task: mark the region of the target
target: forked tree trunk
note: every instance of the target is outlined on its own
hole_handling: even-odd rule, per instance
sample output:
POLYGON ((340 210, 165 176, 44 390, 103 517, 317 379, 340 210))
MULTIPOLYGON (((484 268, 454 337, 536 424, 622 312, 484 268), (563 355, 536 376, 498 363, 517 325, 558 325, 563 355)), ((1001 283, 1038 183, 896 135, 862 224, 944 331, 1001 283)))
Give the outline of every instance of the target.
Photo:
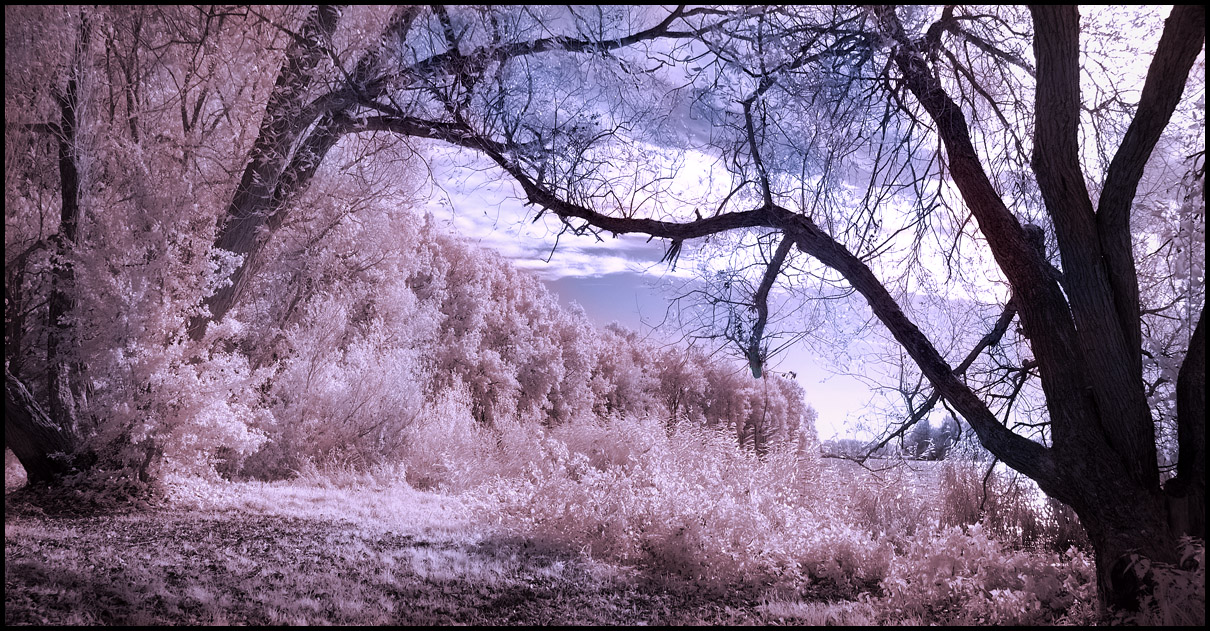
MULTIPOLYGON (((48 417, 75 433, 77 424, 77 412, 71 385, 72 376, 70 352, 71 327, 63 321, 74 307, 75 272, 70 259, 79 240, 80 198, 80 176, 76 144, 78 83, 75 77, 68 79, 66 91, 58 97, 61 118, 58 127, 58 165, 61 192, 60 226, 52 241, 54 245, 51 287, 48 303, 48 325, 46 339, 48 396, 49 404, 48 417)), ((86 38, 86 23, 81 29, 81 39, 86 38)))
MULTIPOLYGON (((1167 494, 1161 488, 1153 418, 1143 386, 1139 286, 1133 255, 1129 215, 1145 165, 1177 105, 1204 40, 1204 8, 1177 7, 1167 20, 1134 116, 1108 168, 1098 204, 1094 204, 1086 186, 1080 151, 1080 15, 1074 7, 1033 6, 1036 91, 1032 166, 1059 248, 1063 270, 1061 288, 1043 252, 1030 246, 1030 238, 987 176, 963 113, 931 70, 924 43, 911 40, 892 7, 875 9, 885 33, 899 44, 891 53, 907 87, 930 116, 945 147, 949 171, 1014 292, 1013 299, 1036 360, 1049 414, 1050 446, 1043 450, 1001 434, 1000 427, 963 388, 953 386, 948 365, 934 363, 927 352, 913 355, 937 388, 972 424, 984 445, 1008 464, 1036 480, 1045 492, 1076 509, 1094 547, 1102 606, 1134 610, 1150 587, 1129 572, 1130 560, 1139 556, 1167 564, 1177 561, 1176 539, 1196 524, 1172 519, 1204 501, 1204 426, 1204 331, 1200 323, 1181 371, 1197 375, 1178 383, 1178 401, 1189 401, 1178 413, 1181 466, 1191 468, 1167 494)), ((911 353, 913 332, 904 324, 896 334, 911 353)))
MULTIPOLYGON (((79 446, 76 404, 72 389, 71 327, 64 320, 74 307, 75 275, 70 258, 79 240, 80 200, 80 173, 77 141, 79 85, 77 77, 70 76, 63 92, 58 94, 59 122, 49 127, 57 139, 58 169, 60 180, 60 225, 51 241, 54 247, 51 270, 51 289, 47 300, 49 324, 46 335, 47 368, 46 373, 49 410, 43 409, 22 382, 10 372, 7 360, 5 367, 6 404, 5 409, 5 440, 25 469, 30 483, 52 482, 71 469, 79 446)), ((89 28, 87 20, 82 17, 76 54, 78 61, 87 43, 89 28)), ((10 337, 19 341, 22 333, 18 328, 10 337)))
POLYGON ((190 319, 188 330, 193 339, 201 339, 209 322, 221 320, 236 302, 257 265, 260 254, 270 233, 284 222, 283 206, 294 193, 304 187, 335 140, 324 133, 326 118, 313 131, 312 126, 321 117, 306 107, 309 91, 318 79, 317 70, 324 59, 325 46, 332 36, 340 16, 340 10, 336 6, 324 5, 311 9, 301 28, 300 33, 289 45, 266 108, 259 132, 214 244, 215 249, 239 255, 243 258, 230 276, 227 283, 205 299, 206 312, 190 319), (317 136, 321 146, 315 147, 317 136))
MULTIPOLYGON (((233 305, 263 245, 266 226, 270 231, 281 224, 280 207, 309 181, 321 161, 339 137, 329 116, 312 129, 315 116, 303 114, 308 89, 316 82, 316 71, 341 12, 334 6, 312 8, 302 27, 302 34, 289 47, 270 100, 260 134, 229 209, 227 218, 214 246, 245 257, 228 285, 205 301, 211 313, 191 319, 189 329, 197 339, 210 321, 221 318, 233 305)), ((51 292, 48 299, 50 324, 47 334, 47 407, 41 406, 22 383, 6 369, 6 441, 26 469, 31 481, 51 482, 67 470, 79 444, 75 403, 71 386, 72 364, 66 347, 72 331, 62 318, 72 310, 75 279, 68 257, 78 241, 80 211, 79 170, 75 135, 78 127, 77 82, 73 77, 59 98, 60 123, 48 126, 58 137, 62 203, 59 229, 53 240, 56 250, 51 292)), ((81 26, 81 40, 87 37, 87 23, 81 26)))

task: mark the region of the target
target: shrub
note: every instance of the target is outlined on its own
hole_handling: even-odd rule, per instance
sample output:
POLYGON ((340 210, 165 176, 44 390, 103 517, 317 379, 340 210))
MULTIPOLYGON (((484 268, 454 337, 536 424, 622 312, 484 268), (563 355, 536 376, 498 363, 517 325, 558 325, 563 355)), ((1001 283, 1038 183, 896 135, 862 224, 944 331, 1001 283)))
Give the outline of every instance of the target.
POLYGON ((406 429, 403 460, 406 464, 406 477, 408 484, 419 489, 452 488, 462 490, 465 486, 469 468, 483 462, 488 456, 488 439, 483 428, 472 419, 470 396, 466 388, 452 388, 443 392, 425 406, 421 421, 414 424, 406 429))
POLYGON ((941 526, 967 526, 980 523, 997 539, 1016 548, 1044 547, 1059 552, 1075 546, 1088 549, 1087 538, 1073 510, 1060 502, 1044 496, 1031 481, 1013 472, 1002 473, 987 469, 991 465, 960 461, 946 464, 942 471, 939 495, 939 516, 941 526))
POLYGON ((914 618, 940 624, 1025 625, 1092 622, 1092 611, 1085 605, 1096 602, 1095 568, 1089 555, 1074 549, 1061 555, 1007 549, 977 523, 965 530, 950 526, 934 536, 917 538, 904 556, 895 559, 882 585, 885 593, 880 610, 888 622, 914 618))
POLYGON ((876 539, 885 540, 901 553, 909 539, 932 531, 937 525, 935 513, 931 506, 932 494, 924 485, 914 484, 913 478, 922 474, 906 466, 893 466, 869 475, 866 482, 858 484, 844 484, 842 488, 847 495, 844 504, 847 508, 847 516, 854 525, 863 529, 876 539))
POLYGON ((662 573, 678 575, 705 585, 719 586, 738 582, 812 579, 839 588, 849 597, 877 583, 886 572, 890 547, 874 542, 869 535, 814 509, 818 496, 811 488, 817 477, 816 460, 802 460, 792 444, 774 448, 764 458, 737 446, 731 434, 682 423, 669 433, 662 421, 616 419, 606 422, 587 420, 556 427, 540 443, 549 467, 532 460, 543 455, 523 452, 519 459, 530 460, 530 475, 522 479, 501 480, 479 491, 490 498, 485 509, 532 536, 617 561, 643 565, 662 573))
POLYGON ((1204 541, 1183 537, 1180 544, 1180 563, 1175 566, 1152 562, 1139 556, 1132 559, 1134 567, 1130 568, 1141 576, 1148 576, 1155 588, 1144 597, 1138 613, 1114 615, 1115 621, 1140 626, 1180 626, 1203 627, 1205 623, 1205 576, 1204 541))

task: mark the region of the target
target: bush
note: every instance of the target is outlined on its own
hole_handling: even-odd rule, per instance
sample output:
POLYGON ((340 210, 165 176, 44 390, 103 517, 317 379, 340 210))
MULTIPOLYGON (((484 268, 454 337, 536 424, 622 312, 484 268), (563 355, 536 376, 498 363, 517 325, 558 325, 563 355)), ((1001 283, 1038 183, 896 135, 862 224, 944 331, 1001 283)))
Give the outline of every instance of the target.
POLYGON ((914 618, 940 624, 969 625, 989 625, 1086 624, 1094 621, 1095 609, 1088 606, 1096 601, 1095 567, 1089 555, 1074 549, 1061 555, 1008 550, 977 523, 964 530, 956 527, 947 528, 934 536, 916 538, 905 556, 895 558, 883 585, 884 593, 879 610, 888 622, 914 618))
POLYGON ((868 480, 863 483, 842 485, 846 496, 843 506, 847 507, 846 516, 851 523, 867 532, 876 539, 887 541, 901 554, 909 539, 934 530, 938 524, 932 505, 932 491, 925 485, 913 483, 913 478, 923 474, 906 466, 892 466, 869 476, 868 480))
POLYGON ((939 495, 939 511, 940 525, 965 527, 981 523, 989 534, 1006 544, 1018 549, 1042 547, 1054 551, 1062 551, 1074 546, 1088 549, 1087 537, 1073 510, 1060 502, 1044 496, 1033 482, 1014 472, 987 474, 989 465, 960 461, 946 464, 942 471, 939 495))
POLYGON ((1147 576, 1154 589, 1144 597, 1138 613, 1114 615, 1115 622, 1144 626, 1188 626, 1201 628, 1205 626, 1205 576, 1204 541, 1183 537, 1180 546, 1180 563, 1176 566, 1151 562, 1145 558, 1134 556, 1131 569, 1140 576, 1147 576))
MULTIPOLYGON (((661 421, 616 419, 608 422, 584 421, 556 427, 540 442, 549 466, 530 460, 530 476, 501 480, 480 490, 487 498, 485 510, 533 536, 616 561, 642 565, 665 574, 677 575, 704 585, 722 586, 739 582, 798 581, 808 578, 832 586, 851 597, 877 583, 885 574, 891 550, 862 531, 813 508, 820 498, 814 487, 817 461, 801 459, 792 444, 776 448, 763 457, 738 447, 730 434, 681 423, 670 434, 661 421)), ((525 461, 540 456, 526 452, 519 457, 525 461)))

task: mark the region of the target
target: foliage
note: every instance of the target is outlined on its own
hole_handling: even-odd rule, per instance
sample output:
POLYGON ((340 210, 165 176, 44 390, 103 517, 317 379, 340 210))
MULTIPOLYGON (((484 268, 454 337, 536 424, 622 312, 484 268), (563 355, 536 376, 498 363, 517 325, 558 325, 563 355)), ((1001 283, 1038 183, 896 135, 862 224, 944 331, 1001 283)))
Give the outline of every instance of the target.
POLYGON ((185 324, 206 294, 222 285, 239 258, 210 250, 226 186, 220 175, 242 151, 238 118, 248 112, 233 96, 262 80, 228 74, 216 55, 235 65, 253 60, 259 47, 274 44, 256 24, 225 32, 199 47, 191 59, 182 59, 172 42, 196 39, 191 31, 196 24, 173 9, 6 9, 6 52, 16 54, 6 66, 6 107, 6 184, 6 364, 45 401, 47 365, 58 361, 69 367, 78 428, 102 467, 127 467, 144 479, 161 469, 198 471, 208 468, 219 450, 246 455, 264 440, 250 425, 258 414, 254 387, 261 382, 243 355, 223 347, 231 329, 212 331, 211 347, 200 350, 187 342, 185 324), (182 129, 176 117, 181 92, 168 86, 176 69, 205 85, 200 90, 231 106, 224 112, 202 108, 206 124, 182 129), (138 49, 115 51, 115 40, 130 35, 133 28, 149 46, 167 46, 160 66, 137 78, 133 70, 138 49), (79 191, 73 201, 56 176, 55 146, 64 143, 79 175, 79 191), (71 201, 80 207, 78 233, 70 244, 59 208, 71 201), (59 322, 50 322, 46 295, 63 291, 70 305, 59 322), (124 116, 101 104, 116 94, 128 96, 124 116), (71 270, 70 282, 51 273, 58 264, 71 270), (49 357, 48 339, 58 338, 58 357, 49 357), (74 135, 60 128, 73 118, 74 135), (114 65, 97 64, 108 52, 114 65))
POLYGON ((160 479, 147 480, 140 478, 134 468, 101 465, 69 473, 57 484, 48 486, 43 484, 27 485, 12 490, 6 489, 6 512, 57 517, 66 516, 87 516, 138 513, 152 511, 165 504, 168 493, 160 479))
POLYGON ((1138 612, 1114 612, 1114 622, 1143 626, 1190 626, 1199 627, 1205 625, 1205 554, 1204 541, 1186 537, 1181 540, 1179 555, 1179 565, 1156 563, 1138 555, 1132 555, 1126 569, 1147 582, 1148 589, 1138 612))
MULTIPOLYGON (((925 536, 937 526, 937 516, 934 506, 935 488, 921 481, 930 478, 930 471, 909 467, 898 461, 883 461, 876 472, 869 472, 861 484, 848 484, 840 475, 829 481, 839 487, 836 509, 845 519, 872 537, 890 544, 896 552, 901 553, 914 538, 925 536)), ((851 466, 839 469, 858 476, 859 467, 851 466)))
POLYGON ((961 434, 961 427, 958 421, 949 415, 940 427, 934 427, 925 419, 917 422, 904 440, 904 448, 909 457, 917 459, 944 460, 951 450, 959 441, 961 434))
MULTIPOLYGON (((782 617, 819 615, 785 600, 787 592, 806 600, 821 598, 859 600, 869 606, 868 615, 882 623, 953 624, 1085 624, 1098 621, 1095 572, 1087 549, 1022 546, 993 531, 994 515, 961 527, 943 525, 945 481, 929 490, 930 471, 899 467, 874 474, 827 468, 813 456, 776 448, 763 457, 740 449, 723 434, 683 423, 670 434, 659 420, 616 420, 567 423, 525 440, 508 439, 447 464, 461 482, 479 484, 462 492, 485 519, 523 533, 527 538, 581 551, 599 560, 635 565, 662 575, 680 577, 707 591, 721 593, 760 583, 772 591, 765 609, 782 617)), ((1008 485, 989 486, 990 502, 1006 506, 1024 499, 1008 485)), ((939 481, 946 472, 937 466, 939 481)))
POLYGON ((811 510, 814 455, 804 460, 790 446, 778 447, 762 457, 739 449, 726 434, 682 422, 670 432, 657 420, 615 419, 611 421, 570 424, 554 429, 543 442, 542 460, 532 462, 525 478, 500 481, 498 490, 488 487, 502 505, 488 509, 534 536, 580 547, 595 556, 645 565, 713 586, 770 577, 813 577, 850 593, 881 578, 885 550, 855 529, 833 524, 811 510))
MULTIPOLYGON (((252 289, 256 300, 231 312, 222 322, 240 332, 231 341, 263 366, 256 370, 266 375, 256 428, 270 441, 246 462, 225 468, 246 475, 282 477, 310 462, 318 466, 331 459, 363 468, 386 462, 413 461, 408 478, 421 486, 470 484, 442 461, 465 462, 487 442, 482 436, 506 437, 603 415, 618 418, 654 417, 729 430, 736 442, 758 451, 813 435, 814 412, 804 402, 801 388, 779 375, 753 382, 738 375, 739 368, 692 350, 660 345, 618 328, 596 331, 581 313, 564 309, 536 279, 439 228, 430 217, 420 221, 410 213, 371 204, 352 215, 325 219, 327 239, 306 255, 282 253, 252 289)), ((285 244, 305 239, 301 226, 283 228, 285 244)))
POLYGON ((1057 501, 1046 497, 1029 480, 1010 472, 994 472, 994 466, 966 461, 949 461, 944 466, 939 486, 940 525, 964 527, 980 523, 986 534, 1015 549, 1043 548, 1061 552, 1074 546, 1087 550, 1090 544, 1073 510, 1057 501))
MULTIPOLYGON (((966 527, 936 535, 961 558, 928 556, 916 547, 933 526, 927 504, 908 494, 857 486, 849 509, 825 512, 796 467, 813 465, 812 413, 793 381, 767 374, 755 382, 702 350, 655 346, 624 330, 596 331, 525 275, 412 214, 425 155, 420 138, 475 151, 520 185, 524 198, 577 235, 637 232, 670 240, 667 258, 674 266, 686 240, 710 238, 730 253, 723 268, 701 267, 723 290, 709 293, 717 336, 740 348, 755 376, 794 322, 769 319, 770 302, 856 291, 919 369, 899 383, 911 409, 927 387, 965 417, 991 452, 1079 510, 1097 547, 1101 578, 1124 550, 1172 560, 1173 537, 1155 488, 1175 463, 1179 490, 1204 493, 1204 327, 1204 210, 1203 10, 1176 7, 1158 44, 1126 49, 1108 13, 1036 7, 1032 22, 1018 9, 853 7, 663 8, 450 8, 6 7, 5 363, 51 411, 56 432, 77 436, 97 466, 61 481, 85 505, 141 497, 165 476, 345 476, 390 470, 419 486, 457 490, 498 487, 519 524, 611 557, 664 569, 696 581, 811 579, 850 595, 881 583, 903 603, 900 615, 940 620, 1041 622, 1060 619, 1079 585, 1075 570, 1046 570, 1021 549, 1072 540, 1064 514, 1035 510, 1016 481, 995 481, 976 496, 970 472, 947 472, 938 522, 966 527), (597 428, 613 428, 646 450, 618 446, 597 428), (920 568, 949 570, 951 580, 924 582, 920 568), (1082 85, 1083 61, 1110 67, 1082 85), (1150 70, 1133 73, 1125 58, 1155 59, 1150 70), (914 560, 897 575, 890 551, 914 560), (1019 584, 1010 567, 1040 578, 1019 584)), ((1157 584, 1149 612, 1173 621, 1164 599, 1197 600, 1196 577, 1141 558, 1134 567, 1157 584)), ((921 422, 904 443, 913 457, 929 457, 951 442, 921 422)), ((1159 32, 1159 15, 1138 14, 1137 24, 1159 32)))
POLYGON ((988 625, 1086 624, 1096 620, 1095 609, 1087 605, 1095 601, 1095 571, 1089 555, 1074 549, 1062 555, 1031 553, 1006 549, 976 524, 965 532, 957 528, 947 528, 931 536, 916 538, 907 553, 893 564, 883 585, 888 620, 917 619, 937 624, 968 625, 988 625))

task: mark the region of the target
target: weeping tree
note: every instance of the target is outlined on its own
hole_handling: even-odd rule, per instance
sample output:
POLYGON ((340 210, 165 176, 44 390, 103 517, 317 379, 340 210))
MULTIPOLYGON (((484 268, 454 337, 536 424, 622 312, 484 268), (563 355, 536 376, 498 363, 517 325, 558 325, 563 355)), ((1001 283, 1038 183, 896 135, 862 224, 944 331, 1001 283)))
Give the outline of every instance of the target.
MULTIPOLYGON (((1204 113, 1202 109, 1204 8, 1178 6, 1141 48, 1113 50, 1123 39, 1069 7, 966 9, 956 7, 568 8, 392 7, 350 20, 353 10, 319 7, 280 16, 200 14, 206 35, 243 20, 269 24, 280 39, 274 84, 255 95, 260 123, 215 215, 211 252, 234 262, 176 331, 201 346, 208 327, 235 307, 266 243, 296 208, 293 202, 344 137, 376 134, 469 151, 514 181, 525 201, 574 236, 637 234, 665 240, 674 264, 689 243, 732 253, 736 274, 721 274, 719 337, 732 343, 759 377, 787 320, 776 315, 810 308, 814 297, 836 291, 861 296, 869 312, 920 371, 925 404, 909 412, 914 422, 940 401, 962 417, 989 451, 1076 511, 1094 544, 1103 602, 1126 604, 1134 595, 1111 571, 1131 554, 1174 562, 1178 536, 1204 536, 1204 113), (954 295, 985 323, 964 348, 942 343, 914 300, 928 293, 954 295), (1170 260, 1179 243, 1190 262, 1157 281, 1154 259, 1170 260), (1157 448, 1157 422, 1178 438, 1175 450, 1157 448), (1028 415, 1004 402, 1039 400, 1028 415), (1164 217, 1177 219, 1185 233, 1163 232, 1164 217)), ((47 414, 18 388, 6 389, 6 437, 31 436, 23 462, 73 448, 71 424, 61 409, 47 414)), ((179 102, 185 127, 202 112, 224 111, 211 92, 184 90, 179 102)), ((6 120, 6 134, 65 133, 67 125, 6 120)), ((139 129, 139 104, 112 90, 114 107, 139 129)), ((137 93, 137 75, 115 83, 137 93)))

